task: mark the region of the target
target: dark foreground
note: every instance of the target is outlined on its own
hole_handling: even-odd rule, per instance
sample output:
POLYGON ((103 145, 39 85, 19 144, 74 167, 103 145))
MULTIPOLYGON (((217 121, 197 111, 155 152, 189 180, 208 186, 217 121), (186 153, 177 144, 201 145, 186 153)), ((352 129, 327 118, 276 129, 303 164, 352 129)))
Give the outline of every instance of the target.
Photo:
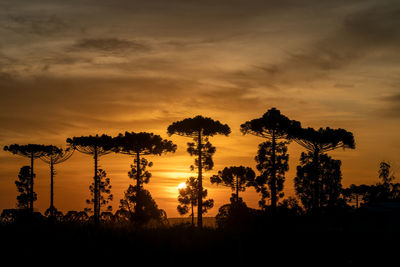
POLYGON ((369 217, 348 221, 348 217, 338 224, 334 218, 312 219, 285 218, 274 222, 268 221, 228 230, 206 228, 202 229, 194 229, 187 225, 164 227, 153 229, 137 229, 127 226, 103 225, 96 227, 92 225, 64 224, 57 224, 46 222, 9 224, 0 226, 1 252, 1 261, 10 260, 11 264, 24 262, 66 264, 121 264, 133 266, 145 264, 149 265, 204 266, 217 264, 223 266, 235 265, 250 266, 255 264, 265 266, 275 264, 283 265, 291 264, 299 266, 303 264, 325 266, 338 266, 358 264, 377 264, 381 266, 400 263, 399 250, 400 234, 398 222, 387 221, 369 217))

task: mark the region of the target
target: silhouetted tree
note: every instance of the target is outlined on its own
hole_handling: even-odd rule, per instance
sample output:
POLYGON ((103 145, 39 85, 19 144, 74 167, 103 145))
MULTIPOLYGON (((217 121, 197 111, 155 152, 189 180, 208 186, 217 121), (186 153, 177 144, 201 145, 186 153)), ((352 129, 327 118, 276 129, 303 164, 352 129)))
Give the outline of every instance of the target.
MULTIPOLYGON (((289 156, 287 153, 287 142, 278 142, 273 146, 271 142, 267 141, 259 145, 258 153, 255 159, 257 163, 256 167, 260 174, 256 179, 256 191, 261 193, 262 198, 259 202, 260 208, 266 209, 266 199, 271 197, 271 204, 273 198, 276 204, 284 195, 283 190, 285 178, 285 172, 287 172, 289 168, 288 164, 289 156)), ((272 208, 271 212, 275 212, 274 208, 272 208)))
POLYGON ((42 160, 50 166, 50 207, 46 210, 45 214, 48 214, 50 218, 54 219, 58 211, 57 210, 54 205, 54 175, 55 177, 54 165, 59 164, 66 161, 67 160, 71 157, 74 151, 73 149, 68 148, 64 150, 55 146, 53 146, 51 151, 46 152, 40 159, 42 160))
POLYGON ((364 185, 359 185, 351 184, 349 187, 342 190, 342 194, 347 202, 351 202, 351 201, 355 200, 356 204, 355 204, 357 209, 359 208, 361 200, 365 201, 365 196, 368 192, 370 190, 370 186, 364 185))
POLYGON ((391 183, 395 178, 391 170, 391 164, 388 162, 383 161, 380 163, 380 167, 378 172, 379 174, 379 179, 381 180, 380 184, 384 185, 384 186, 389 188, 391 183))
MULTIPOLYGON (((150 167, 154 164, 146 160, 143 156, 148 155, 159 155, 170 152, 175 153, 177 146, 173 142, 162 138, 158 135, 154 135, 153 133, 142 132, 138 133, 132 132, 125 132, 125 134, 120 134, 116 137, 114 139, 115 152, 133 156, 135 165, 131 165, 131 170, 128 174, 129 178, 136 179, 137 192, 142 189, 144 183, 148 183, 151 176, 151 173, 146 170, 146 167, 150 167)), ((135 213, 141 213, 139 212, 144 209, 141 206, 140 200, 146 200, 146 197, 136 199, 135 208, 139 210, 135 213)))
POLYGON ((152 221, 159 223, 164 223, 166 220, 166 214, 164 210, 158 208, 156 203, 148 190, 135 186, 129 185, 128 189, 124 194, 124 198, 120 200, 120 210, 118 211, 119 215, 124 214, 129 214, 130 221, 134 223, 138 226, 142 226, 152 221), (137 207, 137 203, 141 203, 139 207, 137 207))
POLYGON ((302 155, 301 161, 306 160, 312 162, 307 164, 307 175, 312 178, 308 179, 311 184, 312 192, 312 209, 314 213, 318 213, 321 206, 319 202, 320 198, 320 191, 321 186, 319 183, 322 174, 320 168, 322 164, 319 161, 322 155, 326 152, 340 148, 346 148, 355 149, 355 141, 352 133, 342 129, 321 128, 318 130, 311 128, 302 128, 296 127, 291 131, 291 135, 290 137, 307 150, 310 153, 302 155))
MULTIPOLYGON (((29 208, 29 203, 31 202, 30 198, 33 197, 32 201, 36 201, 37 199, 37 195, 34 191, 32 195, 30 192, 30 181, 32 178, 31 172, 31 168, 28 166, 22 166, 18 175, 18 180, 15 181, 16 187, 17 187, 17 191, 20 193, 17 197, 17 207, 21 209, 25 209, 28 210, 29 208)), ((32 176, 35 177, 35 175, 32 176)))
MULTIPOLYGON (((186 187, 179 190, 178 200, 181 205, 177 206, 178 213, 182 215, 187 214, 191 209, 191 214, 190 214, 192 222, 192 226, 194 226, 194 207, 198 205, 198 197, 199 191, 198 193, 199 188, 198 181, 195 177, 190 177, 186 182, 186 187)), ((202 197, 202 213, 205 213, 214 206, 214 199, 205 199, 207 196, 207 190, 203 188, 202 197)))
POLYGON ((315 198, 318 198, 319 208, 328 208, 337 206, 341 203, 339 201, 342 190, 342 186, 341 182, 342 176, 340 168, 341 164, 341 160, 335 160, 326 154, 318 154, 318 169, 319 173, 317 182, 314 176, 314 154, 310 152, 306 153, 302 152, 300 160, 300 164, 297 168, 297 174, 294 180, 296 193, 305 208, 308 212, 312 212, 314 207, 315 198), (315 188, 315 183, 318 184, 318 189, 315 188), (317 190, 318 195, 314 194, 317 190))
POLYGON ((98 163, 99 157, 111 153, 113 150, 113 141, 111 137, 103 134, 104 135, 73 137, 66 140, 70 147, 77 150, 82 153, 92 155, 94 160, 94 201, 93 205, 94 215, 94 220, 96 224, 99 222, 100 209, 99 192, 99 177, 97 176, 98 172, 98 163))
POLYGON ((210 118, 199 116, 192 118, 187 118, 181 121, 174 122, 169 126, 167 131, 170 136, 174 134, 192 138, 194 142, 188 143, 188 153, 192 156, 194 155, 198 157, 195 161, 195 165, 198 169, 198 185, 199 189, 198 194, 198 227, 201 229, 202 225, 203 201, 202 200, 203 196, 202 171, 212 170, 213 166, 212 156, 215 152, 215 147, 213 147, 209 141, 209 137, 219 134, 227 136, 230 134, 231 130, 227 124, 223 124, 210 118))
POLYGON ((41 157, 47 153, 53 150, 53 146, 33 144, 24 145, 12 144, 12 145, 4 147, 4 150, 19 155, 30 158, 31 161, 30 172, 31 177, 29 187, 29 210, 32 214, 33 210, 34 192, 33 185, 34 187, 34 160, 41 157))
POLYGON ((255 186, 255 173, 251 168, 242 166, 232 166, 230 167, 226 167, 221 171, 219 171, 217 175, 213 175, 210 179, 211 183, 216 184, 221 184, 221 183, 225 186, 229 187, 235 192, 232 196, 232 202, 239 202, 239 191, 244 192, 247 187, 251 186, 255 186))
MULTIPOLYGON (((101 213, 101 208, 105 206, 105 211, 109 212, 113 210, 111 205, 106 206, 111 201, 113 200, 113 196, 111 193, 111 189, 112 187, 110 183, 110 178, 108 178, 106 172, 102 169, 98 169, 98 173, 97 176, 99 180, 98 182, 99 184, 98 190, 99 198, 98 197, 99 205, 99 213, 101 213)), ((93 205, 95 200, 94 197, 94 183, 93 183, 89 186, 90 194, 91 198, 86 200, 87 205, 93 205)), ((90 208, 85 208, 85 212, 87 213, 91 213, 94 211, 90 208)))
POLYGON ((269 177, 271 188, 270 187, 271 197, 271 209, 274 214, 277 204, 278 196, 277 192, 276 171, 277 173, 276 151, 277 141, 283 139, 288 139, 289 135, 293 128, 300 128, 300 123, 296 121, 290 119, 280 113, 280 111, 275 108, 271 108, 260 118, 255 119, 248 121, 241 125, 241 130, 243 134, 249 133, 253 135, 265 138, 270 141, 271 151, 270 160, 271 167, 269 173, 269 177))

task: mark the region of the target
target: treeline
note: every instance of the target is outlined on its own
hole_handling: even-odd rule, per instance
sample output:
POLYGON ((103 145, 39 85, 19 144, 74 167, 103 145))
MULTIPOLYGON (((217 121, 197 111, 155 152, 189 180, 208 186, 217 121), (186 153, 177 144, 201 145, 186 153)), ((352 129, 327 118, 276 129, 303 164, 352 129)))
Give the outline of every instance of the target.
MULTIPOLYGON (((360 185, 342 189, 341 161, 331 158, 327 152, 340 148, 355 149, 354 134, 343 129, 319 128, 303 128, 300 123, 281 114, 279 110, 272 108, 261 117, 243 123, 240 128, 242 133, 258 136, 263 140, 255 157, 257 173, 247 166, 228 166, 209 178, 211 183, 223 185, 231 188, 233 192, 229 203, 219 208, 217 219, 219 227, 241 218, 251 218, 267 214, 272 218, 284 213, 295 215, 309 214, 315 216, 325 213, 348 210, 379 202, 398 201, 400 197, 398 184, 393 183, 394 177, 387 162, 382 162, 379 171, 380 182, 375 186, 360 185), (284 198, 284 185, 289 159, 288 146, 289 142, 296 142, 306 150, 301 153, 300 160, 294 180, 296 195, 301 202, 294 198, 284 198), (261 197, 259 202, 260 210, 249 209, 239 194, 249 187, 254 187, 261 197)), ((153 133, 139 132, 126 132, 113 137, 105 135, 74 137, 66 139, 68 147, 64 149, 51 145, 40 145, 34 144, 5 146, 4 150, 29 158, 31 165, 21 167, 16 185, 20 194, 17 198, 17 210, 4 210, 2 215, 3 221, 13 221, 17 217, 33 214, 33 204, 37 197, 33 189, 34 183, 34 159, 41 159, 50 165, 51 189, 50 207, 44 214, 51 220, 74 222, 94 222, 127 223, 141 225, 151 223, 162 224, 166 222, 166 213, 159 208, 149 192, 142 186, 150 182, 151 174, 148 169, 154 164, 146 159, 145 155, 159 155, 176 152, 177 146, 173 142, 153 133), (92 156, 94 163, 94 178, 90 188, 90 199, 86 200, 90 207, 81 212, 71 211, 64 215, 55 208, 54 201, 53 179, 55 174, 54 167, 70 158, 75 150, 92 156), (98 168, 98 158, 109 153, 121 153, 134 157, 128 176, 137 183, 129 186, 120 202, 119 208, 113 215, 109 203, 112 199, 110 180, 104 170, 98 168)), ((218 134, 228 136, 231 131, 229 126, 213 119, 199 116, 172 123, 167 130, 168 136, 177 135, 192 139, 187 144, 187 152, 196 158, 191 170, 197 170, 197 177, 190 177, 186 182, 186 187, 179 189, 178 210, 181 215, 190 214, 193 226, 196 207, 198 227, 202 228, 202 215, 214 205, 213 199, 207 199, 207 191, 203 186, 203 173, 214 168, 213 157, 217 149, 210 143, 211 137, 218 134)))

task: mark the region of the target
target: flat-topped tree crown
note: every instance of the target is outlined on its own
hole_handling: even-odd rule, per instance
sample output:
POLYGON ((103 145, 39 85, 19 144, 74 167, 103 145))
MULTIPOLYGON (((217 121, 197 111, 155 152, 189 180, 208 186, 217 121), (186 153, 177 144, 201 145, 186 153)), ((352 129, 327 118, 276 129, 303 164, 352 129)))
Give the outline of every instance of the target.
POLYGON ((257 136, 271 139, 274 136, 275 139, 287 138, 289 132, 296 128, 300 128, 300 122, 290 119, 280 113, 280 111, 275 108, 271 108, 260 118, 255 119, 246 122, 241 125, 241 131, 244 135, 248 133, 257 136))
POLYGON ((55 149, 55 147, 51 145, 47 145, 31 144, 26 145, 12 144, 12 145, 4 147, 4 151, 8 151, 14 154, 21 155, 21 156, 37 158, 41 157, 46 154, 49 153, 55 149))
POLYGON ((109 136, 104 134, 100 136, 99 135, 91 136, 93 135, 77 137, 69 138, 65 141, 70 145, 70 147, 82 153, 91 155, 95 153, 96 150, 98 156, 99 155, 105 155, 112 152, 113 144, 113 139, 109 136))
POLYGON ((177 148, 176 144, 171 141, 164 139, 160 136, 152 133, 142 132, 138 133, 132 132, 125 132, 125 134, 120 134, 113 140, 115 152, 130 155, 134 155, 138 153, 141 155, 160 155, 163 153, 171 152, 175 152, 177 148))
POLYGON ((210 118, 199 115, 193 118, 187 118, 181 121, 174 122, 168 127, 167 131, 170 136, 174 134, 189 137, 197 137, 200 132, 204 136, 212 136, 217 134, 221 134, 227 136, 229 135, 231 131, 229 126, 227 124, 223 124, 217 120, 217 121, 210 118))
POLYGON ((49 151, 45 152, 41 158, 42 161, 49 164, 58 164, 63 162, 69 159, 72 155, 74 151, 74 149, 70 148, 63 149, 56 146, 52 146, 54 147, 49 151))
POLYGON ((321 128, 318 130, 311 128, 298 129, 292 133, 290 138, 294 140, 299 144, 305 148, 310 151, 315 151, 317 150, 321 153, 325 152, 339 148, 346 148, 355 149, 355 142, 354 137, 352 133, 340 128, 334 129, 327 127, 325 128, 321 128))

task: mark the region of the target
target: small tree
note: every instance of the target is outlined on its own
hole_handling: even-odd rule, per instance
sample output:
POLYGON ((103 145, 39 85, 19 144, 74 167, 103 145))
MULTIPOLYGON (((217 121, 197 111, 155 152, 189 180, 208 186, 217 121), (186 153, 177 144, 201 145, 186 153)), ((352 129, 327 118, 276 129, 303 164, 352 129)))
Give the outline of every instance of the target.
POLYGON ((232 196, 232 202, 239 202, 239 192, 244 192, 247 187, 251 186, 255 186, 255 173, 251 168, 242 166, 232 166, 230 167, 226 167, 221 171, 218 172, 218 175, 213 175, 210 179, 211 183, 216 184, 221 184, 221 183, 225 186, 229 187, 235 192, 232 196))
POLYGON ((342 176, 340 168, 341 164, 341 160, 335 160, 326 154, 320 154, 318 159, 319 165, 319 177, 318 181, 315 181, 314 175, 314 155, 311 153, 304 153, 303 151, 300 161, 300 166, 297 167, 297 175, 294 180, 296 193, 306 210, 309 212, 313 212, 313 205, 315 201, 315 197, 318 197, 319 208, 328 208, 337 206, 341 204, 339 201, 342 190, 342 186, 341 182, 342 176), (318 184, 319 188, 317 189, 318 195, 315 195, 315 182, 318 184))
POLYGON ((131 222, 136 224, 138 226, 142 226, 152 221, 159 223, 164 223, 167 219, 165 211, 159 208, 148 190, 135 186, 129 185, 128 189, 124 194, 124 198, 120 200, 120 209, 116 214, 122 214, 127 213, 131 222), (140 206, 136 205, 140 202, 140 206))
MULTIPOLYGON (((192 226, 194 226, 194 207, 198 206, 198 182, 195 177, 190 177, 186 182, 186 187, 179 190, 178 202, 181 204, 176 207, 180 215, 184 215, 188 213, 190 208, 191 214, 192 226)), ((213 207, 214 203, 213 199, 203 200, 203 199, 207 197, 207 190, 203 188, 202 196, 202 213, 206 213, 210 209, 213 207)))
POLYGON ((99 180, 98 173, 98 163, 99 157, 110 153, 113 151, 114 145, 110 136, 104 134, 101 136, 98 135, 94 136, 85 136, 69 138, 66 140, 70 147, 79 151, 79 152, 93 156, 94 162, 94 197, 93 206, 94 216, 94 220, 96 224, 99 222, 100 210, 99 180))
MULTIPOLYGON (((34 191, 32 195, 30 192, 30 181, 32 178, 31 172, 31 168, 28 166, 22 166, 18 175, 18 180, 15 181, 16 187, 17 187, 17 191, 20 193, 17 197, 17 207, 21 209, 29 209, 29 206, 31 202, 30 198, 33 196, 33 200, 31 201, 35 201, 37 200, 37 196, 35 192, 34 191)), ((35 175, 32 176, 35 177, 35 175)))
MULTIPOLYGON (((289 156, 287 153, 287 146, 288 142, 277 142, 274 147, 271 142, 267 141, 259 145, 258 155, 255 158, 257 163, 256 167, 260 174, 256 179, 256 190, 261 193, 262 198, 259 204, 261 208, 266 209, 266 199, 271 197, 271 204, 273 198, 275 202, 284 197, 283 188, 284 188, 285 174, 289 168, 288 164, 289 156)), ((273 208, 271 212, 274 212, 273 208)))
MULTIPOLYGON (((269 161, 271 165, 270 169, 268 173, 270 182, 271 204, 271 209, 273 213, 276 211, 277 202, 278 200, 276 176, 277 169, 276 162, 276 151, 277 141, 283 139, 289 139, 289 133, 293 131, 293 129, 301 127, 299 122, 290 119, 280 113, 280 111, 275 108, 271 108, 260 118, 255 119, 248 121, 241 125, 241 130, 243 134, 247 134, 247 133, 267 139, 270 143, 270 149, 271 153, 269 161)), ((266 176, 264 180, 267 180, 266 176)))
POLYGON ((29 211, 33 213, 33 203, 35 198, 34 195, 34 188, 33 190, 34 182, 34 160, 41 157, 47 153, 51 152, 53 150, 53 146, 52 146, 33 144, 24 145, 12 144, 12 145, 4 147, 4 150, 18 155, 30 158, 31 162, 30 169, 31 167, 30 173, 31 177, 29 187, 29 211))
MULTIPOLYGON (((199 116, 192 118, 187 118, 181 121, 174 122, 169 126, 167 131, 170 136, 174 134, 192 138, 194 142, 188 143, 188 153, 192 156, 196 156, 195 165, 198 170, 198 201, 198 227, 202 228, 203 198, 202 194, 203 190, 202 177, 203 179, 202 171, 212 170, 213 166, 212 156, 215 152, 215 147, 213 147, 209 141, 209 137, 219 134, 227 136, 230 134, 231 130, 227 124, 223 124, 218 121, 215 121, 210 118, 199 116)), ((191 166, 192 171, 195 166, 191 166)))
MULTIPOLYGON (((97 175, 99 179, 99 186, 98 190, 99 196, 98 202, 99 200, 99 213, 101 213, 101 208, 105 206, 105 211, 109 212, 113 210, 111 205, 106 206, 111 201, 113 200, 113 196, 111 193, 111 189, 112 187, 110 183, 110 178, 108 178, 106 172, 102 169, 98 169, 98 173, 97 175)), ((94 197, 94 183, 93 183, 89 186, 90 194, 91 198, 86 200, 87 205, 93 205, 95 200, 94 197)), ((85 212, 89 213, 93 212, 92 208, 85 208, 85 212)))
POLYGON ((391 170, 391 165, 389 162, 383 161, 380 163, 380 167, 378 172, 379 174, 379 179, 381 180, 381 184, 389 188, 391 183, 395 178, 395 177, 392 171, 391 170))
POLYGON ((67 160, 71 157, 74 151, 73 149, 68 148, 64 150, 53 145, 53 149, 44 154, 40 159, 46 163, 49 164, 50 168, 50 207, 46 210, 45 214, 49 214, 49 215, 53 220, 57 212, 58 212, 54 205, 54 175, 55 177, 54 165, 59 164, 66 161, 67 160))

